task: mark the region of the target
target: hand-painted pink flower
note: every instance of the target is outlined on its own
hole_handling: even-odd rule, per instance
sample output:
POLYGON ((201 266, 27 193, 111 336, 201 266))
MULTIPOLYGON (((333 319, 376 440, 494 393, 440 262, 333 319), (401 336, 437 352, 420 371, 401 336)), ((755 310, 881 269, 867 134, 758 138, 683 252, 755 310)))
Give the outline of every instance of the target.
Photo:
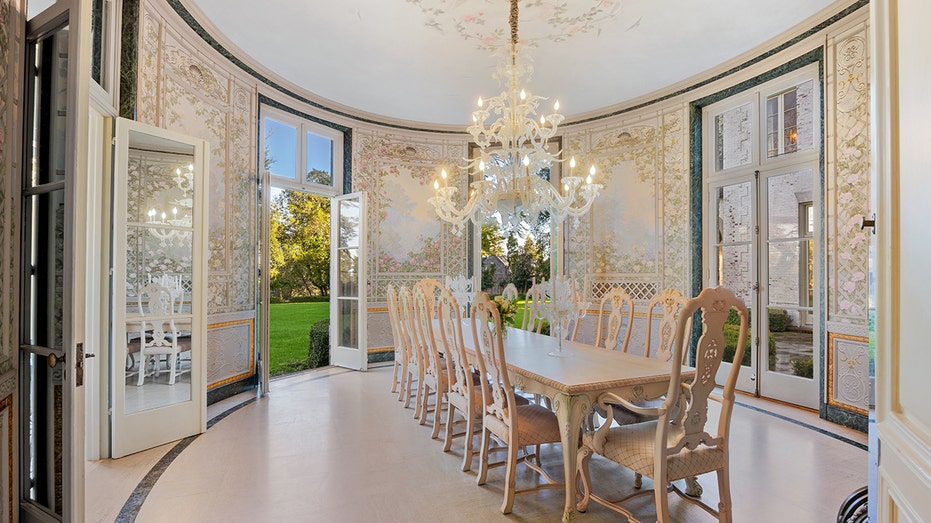
POLYGON ((482 39, 482 43, 489 46, 494 44, 498 41, 495 37, 489 36, 482 39))
POLYGON ((471 14, 467 14, 462 17, 462 22, 467 23, 471 23, 475 20, 475 16, 471 14))
POLYGON ((856 287, 855 283, 851 281, 847 281, 843 286, 843 289, 848 292, 853 292, 856 288, 856 287))
POLYGON ((839 304, 841 310, 849 310, 850 308, 853 304, 848 300, 842 300, 839 304))
POLYGON ((856 282, 863 281, 865 278, 865 273, 861 271, 858 271, 852 275, 852 280, 856 282))

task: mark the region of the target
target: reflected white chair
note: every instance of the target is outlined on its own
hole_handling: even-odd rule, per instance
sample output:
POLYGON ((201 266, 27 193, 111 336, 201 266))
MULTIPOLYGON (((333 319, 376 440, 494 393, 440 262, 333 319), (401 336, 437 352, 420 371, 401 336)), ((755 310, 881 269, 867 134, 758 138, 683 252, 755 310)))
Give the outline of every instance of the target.
POLYGON ((477 479, 479 486, 486 482, 489 466, 506 465, 504 496, 501 511, 506 514, 512 511, 516 490, 516 464, 522 459, 526 465, 543 476, 548 482, 523 492, 529 492, 547 488, 564 488, 564 484, 556 483, 540 465, 538 454, 528 454, 526 448, 533 446, 539 451, 539 445, 561 441, 558 423, 554 413, 540 405, 519 405, 509 379, 503 344, 501 319, 496 307, 486 293, 479 293, 471 312, 471 322, 481 380, 483 413, 480 452, 480 468, 477 479), (488 459, 492 435, 507 447, 507 457, 505 462, 489 465, 488 459), (524 450, 524 456, 519 459, 520 448, 524 450))
POLYGON ((659 408, 644 408, 610 392, 598 397, 598 403, 611 414, 617 404, 633 412, 655 418, 648 421, 613 428, 607 423, 596 431, 584 433, 578 456, 583 496, 577 507, 584 512, 592 499, 626 516, 632 521, 639 521, 622 505, 631 499, 651 492, 642 491, 617 502, 612 502, 593 494, 589 465, 592 454, 599 454, 637 473, 653 478, 657 521, 664 523, 669 522, 668 492, 672 489, 685 500, 700 506, 723 522, 732 522, 729 476, 729 432, 739 365, 732 366, 720 397, 712 394, 716 386, 715 376, 722 362, 725 346, 724 325, 732 308, 736 309, 740 318, 740 328, 734 360, 739 362, 745 349, 749 318, 745 304, 726 288, 704 289, 683 308, 675 333, 671 378, 665 399, 659 408), (719 502, 717 510, 698 500, 685 495, 675 481, 715 471, 718 480, 719 502), (701 312, 703 332, 695 350, 695 375, 687 379, 682 378, 683 354, 689 345, 689 318, 697 311, 701 312), (716 429, 708 424, 708 401, 720 403, 720 412, 716 429))
POLYGON ((599 309, 595 341, 595 345, 616 351, 625 316, 627 321, 626 331, 621 346, 621 351, 627 353, 632 330, 634 311, 634 303, 632 298, 622 287, 618 286, 601 298, 599 309), (626 314, 623 313, 626 308, 626 314))
MULTIPOLYGON (((137 381, 137 386, 143 386, 145 377, 151 375, 160 376, 160 368, 158 356, 168 356, 169 374, 169 385, 174 385, 177 376, 181 374, 178 363, 180 349, 178 339, 182 336, 175 323, 176 306, 175 301, 176 292, 154 281, 142 287, 137 294, 137 303, 140 316, 138 337, 140 360, 137 381), (150 373, 146 370, 151 360, 155 368, 150 373)), ((186 348, 190 350, 189 340, 186 348)))

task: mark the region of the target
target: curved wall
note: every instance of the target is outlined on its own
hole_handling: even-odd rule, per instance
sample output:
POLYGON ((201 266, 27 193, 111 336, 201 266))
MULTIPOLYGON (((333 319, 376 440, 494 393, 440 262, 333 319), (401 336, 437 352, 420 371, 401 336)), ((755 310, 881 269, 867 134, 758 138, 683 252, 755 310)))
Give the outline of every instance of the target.
MULTIPOLYGON (((701 262, 701 159, 694 154, 693 126, 703 100, 716 99, 772 76, 775 69, 812 54, 823 69, 825 126, 823 174, 827 316, 823 320, 824 415, 854 425, 866 420, 846 412, 865 412, 868 403, 867 296, 868 245, 854 226, 869 209, 869 104, 867 80, 869 23, 866 1, 838 2, 836 10, 759 49, 653 99, 563 126, 563 147, 578 158, 595 163, 608 186, 592 214, 598 218, 598 206, 638 209, 609 223, 587 220, 570 225, 569 270, 590 282, 594 295, 617 284, 627 287, 643 302, 660 288, 675 288, 689 294, 706 279, 701 262)), ((136 72, 133 98, 122 103, 134 107, 138 120, 205 138, 211 142, 210 290, 209 381, 211 389, 254 377, 254 344, 257 219, 256 193, 259 98, 264 96, 292 109, 351 129, 351 185, 369 193, 369 349, 387 349, 393 346, 384 303, 384 287, 389 283, 408 284, 421 278, 463 274, 468 257, 464 233, 424 218, 424 204, 438 165, 459 163, 468 153, 468 136, 444 129, 428 130, 405 122, 383 122, 339 108, 328 110, 252 62, 194 18, 180 0, 139 0, 137 66, 125 62, 122 69, 136 72)), ((465 179, 452 180, 464 187, 465 179)))

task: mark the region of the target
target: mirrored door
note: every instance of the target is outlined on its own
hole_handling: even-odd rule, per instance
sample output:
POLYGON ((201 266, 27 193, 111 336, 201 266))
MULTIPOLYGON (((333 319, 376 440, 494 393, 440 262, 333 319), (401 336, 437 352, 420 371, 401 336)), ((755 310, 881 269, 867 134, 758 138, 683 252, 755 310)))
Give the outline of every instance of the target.
POLYGON ((201 432, 206 429, 206 399, 204 357, 206 346, 205 282, 206 276, 206 144, 202 141, 118 118, 115 128, 116 148, 114 156, 112 308, 111 369, 112 410, 111 427, 112 457, 119 457, 201 432))
POLYGON ((331 200, 331 282, 330 364, 363 371, 367 369, 366 316, 367 285, 365 251, 366 228, 365 193, 354 193, 336 197, 331 200))

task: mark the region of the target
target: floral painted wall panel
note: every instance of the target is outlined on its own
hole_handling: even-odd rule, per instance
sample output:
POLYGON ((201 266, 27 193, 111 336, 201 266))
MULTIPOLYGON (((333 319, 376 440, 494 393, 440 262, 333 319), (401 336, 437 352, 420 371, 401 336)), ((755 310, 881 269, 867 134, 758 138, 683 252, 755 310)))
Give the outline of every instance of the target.
POLYGON ((871 398, 869 326, 869 268, 870 240, 869 231, 860 229, 861 219, 870 214, 870 180, 869 43, 868 22, 864 21, 829 38, 828 55, 828 101, 832 110, 828 111, 828 143, 827 196, 826 200, 827 226, 828 295, 827 306, 828 347, 827 354, 827 403, 863 415, 868 413, 871 398))
POLYGON ((870 128, 868 66, 868 43, 866 22, 852 31, 837 36, 832 47, 833 82, 830 86, 833 96, 834 110, 829 112, 834 131, 830 137, 833 163, 828 173, 828 218, 829 320, 863 326, 867 324, 868 302, 868 287, 869 231, 860 230, 861 219, 869 214, 870 190, 870 128))
MULTIPOLYGON (((428 199, 434 195, 433 183, 441 166, 451 166, 459 163, 465 156, 465 142, 421 141, 396 135, 356 132, 354 138, 353 190, 366 192, 368 196, 369 256, 369 302, 385 302, 387 285, 391 283, 409 285, 428 276, 444 280, 446 275, 464 275, 467 270, 467 229, 453 227, 439 219, 428 199)), ((464 193, 466 176, 454 175, 449 182, 459 184, 464 193)))
POLYGON ((181 24, 169 25, 157 9, 167 7, 154 3, 147 3, 142 7, 141 54, 139 62, 137 116, 141 121, 208 140, 210 145, 209 206, 208 312, 211 323, 208 333, 208 375, 210 388, 254 373, 253 341, 250 336, 251 328, 235 329, 237 334, 248 337, 236 343, 229 343, 230 329, 219 332, 220 323, 232 320, 254 319, 256 299, 255 282, 256 269, 255 246, 257 240, 255 163, 256 139, 256 94, 248 80, 240 77, 232 66, 222 67, 211 58, 213 51, 193 47, 186 43, 200 40, 181 24))
POLYGON ((638 301, 647 301, 661 288, 671 287, 687 292, 689 283, 688 182, 684 160, 686 143, 681 111, 674 112, 632 124, 621 122, 606 128, 567 134, 567 151, 581 160, 581 165, 595 164, 599 168, 598 181, 606 185, 588 217, 580 221, 568 221, 568 271, 574 278, 589 282, 591 296, 596 299, 620 284, 638 301))
POLYGON ((428 200, 434 194, 433 183, 441 166, 446 166, 451 173, 450 183, 457 184, 465 193, 466 177, 450 167, 459 164, 466 155, 466 141, 428 140, 373 131, 356 130, 354 134, 353 191, 366 191, 368 199, 368 299, 370 307, 368 318, 368 346, 370 350, 393 346, 384 305, 388 284, 410 286, 424 278, 435 278, 443 282, 446 276, 466 275, 468 268, 467 227, 457 228, 439 220, 428 200))

